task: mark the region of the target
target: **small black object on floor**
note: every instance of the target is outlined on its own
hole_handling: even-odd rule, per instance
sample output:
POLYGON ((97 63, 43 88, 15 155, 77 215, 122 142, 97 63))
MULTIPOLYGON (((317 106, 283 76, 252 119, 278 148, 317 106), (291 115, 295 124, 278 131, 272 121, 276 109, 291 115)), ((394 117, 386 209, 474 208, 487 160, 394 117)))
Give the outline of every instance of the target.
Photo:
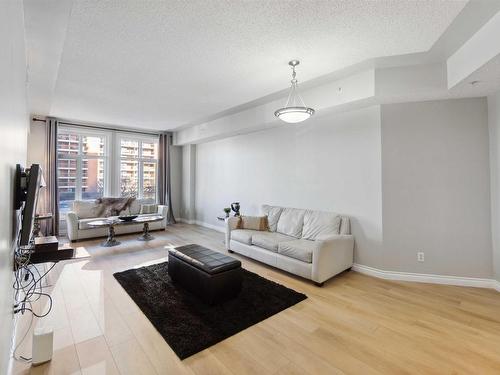
POLYGON ((173 284, 168 274, 168 262, 161 263, 136 269, 132 269, 114 274, 114 276, 151 322, 180 359, 184 359, 217 343, 307 298, 307 296, 266 279, 242 268, 243 276, 242 289, 238 297, 224 303, 212 306, 206 304, 193 294, 173 284))

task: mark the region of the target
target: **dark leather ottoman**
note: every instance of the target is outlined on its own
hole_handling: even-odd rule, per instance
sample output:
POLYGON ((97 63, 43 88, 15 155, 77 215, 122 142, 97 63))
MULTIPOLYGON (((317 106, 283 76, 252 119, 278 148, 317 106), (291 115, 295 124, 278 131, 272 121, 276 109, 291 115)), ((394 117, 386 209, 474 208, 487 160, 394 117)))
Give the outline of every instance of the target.
POLYGON ((195 244, 191 244, 169 250, 168 263, 168 272, 173 282, 178 284, 200 297, 207 304, 214 304, 226 301, 237 296, 241 289, 242 280, 241 265, 240 261, 224 254, 211 250, 195 244))

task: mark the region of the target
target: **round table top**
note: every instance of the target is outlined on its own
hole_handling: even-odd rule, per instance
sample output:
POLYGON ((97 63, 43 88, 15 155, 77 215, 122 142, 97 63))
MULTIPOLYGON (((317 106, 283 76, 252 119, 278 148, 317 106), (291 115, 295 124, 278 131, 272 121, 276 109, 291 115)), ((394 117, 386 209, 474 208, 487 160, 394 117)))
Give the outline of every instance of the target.
POLYGON ((160 215, 155 215, 153 216, 139 216, 134 219, 129 221, 121 220, 116 217, 104 219, 99 219, 86 224, 92 227, 108 227, 114 225, 120 225, 137 224, 161 221, 165 218, 160 215))

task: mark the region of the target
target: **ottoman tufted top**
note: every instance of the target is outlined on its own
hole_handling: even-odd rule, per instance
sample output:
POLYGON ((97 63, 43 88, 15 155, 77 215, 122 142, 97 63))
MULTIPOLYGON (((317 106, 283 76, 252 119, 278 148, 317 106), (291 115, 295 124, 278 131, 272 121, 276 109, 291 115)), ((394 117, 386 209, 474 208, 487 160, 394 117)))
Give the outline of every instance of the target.
POLYGON ((241 267, 241 262, 238 260, 229 256, 206 248, 196 244, 191 244, 178 247, 169 250, 169 256, 173 256, 209 274, 215 274, 237 268, 241 267))

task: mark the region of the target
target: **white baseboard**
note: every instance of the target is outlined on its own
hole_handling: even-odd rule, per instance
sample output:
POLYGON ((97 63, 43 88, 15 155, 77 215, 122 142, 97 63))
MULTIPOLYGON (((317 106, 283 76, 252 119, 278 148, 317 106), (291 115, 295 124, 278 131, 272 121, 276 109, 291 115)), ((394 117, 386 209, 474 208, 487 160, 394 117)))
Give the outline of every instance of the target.
POLYGON ((224 233, 225 231, 225 227, 223 226, 219 226, 200 221, 196 220, 188 220, 181 218, 177 219, 177 221, 188 224, 193 224, 201 226, 220 232, 224 233))
POLYGON ((496 280, 490 279, 464 277, 426 274, 413 273, 393 271, 387 271, 359 264, 354 264, 352 270, 371 276, 389 280, 406 281, 426 283, 441 284, 472 287, 497 289, 500 293, 500 282, 496 280))
MULTIPOLYGON (((426 274, 413 273, 394 271, 388 271, 354 263, 351 270, 371 276, 388 280, 403 281, 450 285, 472 287, 496 289, 500 293, 500 281, 492 279, 488 279, 464 277, 426 274)), ((225 232, 225 228, 222 226, 218 226, 200 221, 196 220, 187 220, 179 217, 178 221, 189 224, 196 224, 220 232, 225 232)))
POLYGON ((493 289, 494 289, 499 292, 500 292, 500 281, 494 280, 493 281, 493 289))
POLYGON ((195 220, 190 220, 182 218, 176 218, 176 221, 179 222, 180 222, 188 224, 196 224, 195 220))
POLYGON ((225 233, 225 227, 223 226, 219 226, 207 223, 200 221, 196 221, 195 224, 211 229, 220 232, 225 233))

